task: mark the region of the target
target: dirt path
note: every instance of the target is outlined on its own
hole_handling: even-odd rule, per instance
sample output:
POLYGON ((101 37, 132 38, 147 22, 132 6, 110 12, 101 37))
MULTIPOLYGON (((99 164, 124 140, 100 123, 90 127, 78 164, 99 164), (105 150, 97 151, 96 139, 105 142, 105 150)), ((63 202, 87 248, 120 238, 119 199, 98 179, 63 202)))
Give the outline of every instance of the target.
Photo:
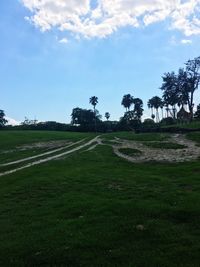
MULTIPOLYGON (((172 135, 170 139, 166 141, 160 141, 160 143, 172 142, 173 143, 182 145, 186 146, 186 148, 180 149, 161 149, 145 146, 145 142, 135 141, 120 140, 121 144, 113 146, 114 153, 118 156, 127 160, 135 163, 152 161, 163 162, 182 162, 194 160, 198 159, 200 156, 200 147, 196 145, 196 143, 186 138, 185 135, 179 134, 174 134, 176 135, 172 135), (130 156, 127 155, 120 152, 120 148, 130 148, 139 150, 142 152, 141 155, 138 155, 134 157, 130 156)), ((149 141, 146 143, 150 143, 149 141)))
POLYGON ((53 160, 67 155, 77 151, 85 147, 90 145, 95 142, 97 142, 97 139, 100 137, 98 136, 83 144, 68 151, 66 151, 62 153, 49 157, 36 161, 32 162, 20 167, 10 170, 0 173, 0 177, 3 176, 14 173, 21 170, 37 165, 53 160))

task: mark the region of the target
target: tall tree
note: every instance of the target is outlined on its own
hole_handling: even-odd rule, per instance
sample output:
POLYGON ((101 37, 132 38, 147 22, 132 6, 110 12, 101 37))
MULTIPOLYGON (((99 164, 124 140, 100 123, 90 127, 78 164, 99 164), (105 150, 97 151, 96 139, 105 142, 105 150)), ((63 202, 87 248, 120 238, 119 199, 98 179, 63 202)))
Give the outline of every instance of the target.
POLYGON ((163 81, 162 85, 160 89, 163 91, 163 95, 164 105, 166 106, 167 116, 167 117, 169 116, 169 112, 171 112, 172 117, 175 117, 176 111, 176 105, 178 102, 178 90, 177 77, 175 73, 174 72, 168 73, 165 73, 163 77, 162 76, 163 81), (170 106, 171 106, 173 111, 172 113, 169 107, 170 106))
POLYGON ((156 122, 159 122, 160 121, 159 114, 159 107, 160 109, 163 103, 161 98, 157 96, 154 96, 151 100, 152 104, 156 111, 156 122))
POLYGON ((165 101, 161 100, 162 101, 160 107, 161 108, 162 120, 164 118, 164 114, 163 110, 164 106, 164 102, 165 101))
POLYGON ((108 121, 110 117, 110 113, 108 112, 106 112, 105 115, 105 117, 107 120, 108 121))
POLYGON ((163 83, 161 87, 163 91, 163 98, 167 107, 172 106, 173 113, 172 116, 175 117, 176 109, 176 104, 180 107, 184 108, 185 105, 187 105, 190 113, 191 115, 191 119, 193 118, 194 98, 194 92, 198 89, 200 81, 200 57, 197 57, 192 60, 188 60, 186 63, 186 69, 180 68, 177 75, 173 72, 169 73, 165 73, 163 77, 163 83))
POLYGON ((96 106, 98 103, 98 97, 94 96, 92 96, 91 98, 90 96, 89 103, 93 106, 94 112, 94 119, 95 127, 95 131, 97 131, 96 118, 96 106))
POLYGON ((89 124, 93 124, 94 120, 94 112, 91 110, 84 109, 80 108, 76 107, 78 108, 74 108, 72 111, 71 117, 72 119, 71 121, 72 125, 82 125, 84 126, 89 124))
POLYGON ((131 110, 130 109, 130 108, 133 103, 133 98, 134 100, 133 96, 129 95, 131 94, 127 94, 123 96, 122 100, 121 105, 123 105, 126 110, 126 112, 131 110))
POLYGON ((92 96, 91 98, 90 96, 89 102, 93 107, 95 113, 96 104, 97 106, 98 103, 98 97, 94 96, 92 96))
POLYGON ((189 101, 189 97, 188 86, 189 81, 187 72, 182 68, 180 68, 178 72, 176 84, 177 102, 177 106, 178 104, 179 108, 184 108, 185 105, 188 105, 189 101))
POLYGON ((136 120, 141 120, 141 118, 143 114, 143 101, 139 98, 134 98, 133 100, 134 108, 134 112, 135 116, 134 114, 136 120))
POLYGON ((154 114, 153 113, 153 110, 152 99, 149 99, 147 105, 150 110, 151 108, 151 118, 154 114))
POLYGON ((199 86, 200 80, 200 57, 197 57, 192 60, 188 60, 186 63, 187 80, 187 90, 189 95, 189 99, 188 103, 190 114, 191 112, 191 117, 193 117, 194 99, 194 94, 195 90, 197 90, 199 86))
POLYGON ((0 127, 2 127, 8 122, 5 118, 5 114, 4 110, 0 110, 0 127))

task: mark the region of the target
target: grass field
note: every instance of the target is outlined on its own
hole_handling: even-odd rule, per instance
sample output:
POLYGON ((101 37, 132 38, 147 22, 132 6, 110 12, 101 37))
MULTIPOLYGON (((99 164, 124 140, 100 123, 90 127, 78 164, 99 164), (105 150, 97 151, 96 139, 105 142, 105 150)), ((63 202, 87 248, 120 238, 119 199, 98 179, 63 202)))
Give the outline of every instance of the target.
POLYGON ((187 123, 183 123, 173 124, 168 126, 164 126, 163 128, 174 127, 182 128, 191 129, 200 129, 200 121, 192 121, 194 122, 187 123))
MULTIPOLYGON (((88 151, 82 149, 67 156, 19 171, 12 174, 0 177, 0 266, 24 266, 113 267, 200 267, 200 223, 200 161, 196 161, 184 163, 146 163, 134 164, 117 157, 109 145, 98 146, 94 150, 88 151)), ((66 139, 75 142, 85 138, 89 139, 93 138, 94 134, 87 134, 52 132, 0 132, 0 150, 13 149, 22 144, 30 144, 36 142, 66 139)), ((114 137, 123 138, 128 140, 155 141, 166 140, 169 135, 161 134, 142 134, 138 135, 123 132, 103 135, 104 140, 109 140, 114 137)), ((200 143, 200 133, 188 134, 188 138, 200 143)))

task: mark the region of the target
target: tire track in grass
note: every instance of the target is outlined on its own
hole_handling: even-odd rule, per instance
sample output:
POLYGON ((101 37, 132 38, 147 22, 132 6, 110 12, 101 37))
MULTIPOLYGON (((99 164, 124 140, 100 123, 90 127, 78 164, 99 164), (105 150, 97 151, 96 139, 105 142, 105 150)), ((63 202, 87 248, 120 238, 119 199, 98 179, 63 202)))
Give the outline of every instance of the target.
POLYGON ((90 145, 95 142, 96 142, 99 137, 99 135, 88 142, 84 144, 74 148, 68 151, 66 151, 62 153, 49 157, 36 161, 29 163, 28 164, 21 167, 16 168, 12 170, 7 171, 0 173, 0 177, 3 176, 14 173, 21 170, 37 165, 53 160, 64 156, 70 154, 79 150, 85 147, 90 145))
POLYGON ((79 141, 71 144, 70 145, 55 149, 44 153, 33 156, 26 158, 25 158, 18 160, 2 164, 0 164, 0 167, 3 167, 12 165, 20 163, 41 157, 51 154, 55 153, 70 147, 74 145, 78 144, 84 141, 86 139, 83 139, 79 141))

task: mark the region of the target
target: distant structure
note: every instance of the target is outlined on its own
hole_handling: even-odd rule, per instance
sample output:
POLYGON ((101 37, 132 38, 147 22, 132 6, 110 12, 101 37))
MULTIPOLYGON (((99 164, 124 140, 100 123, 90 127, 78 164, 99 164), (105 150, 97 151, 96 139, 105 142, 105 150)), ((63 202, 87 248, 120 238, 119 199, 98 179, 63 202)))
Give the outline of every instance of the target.
POLYGON ((185 107, 181 107, 181 108, 177 114, 177 119, 181 121, 182 122, 189 122, 191 119, 191 113, 187 112, 184 108, 185 107))

